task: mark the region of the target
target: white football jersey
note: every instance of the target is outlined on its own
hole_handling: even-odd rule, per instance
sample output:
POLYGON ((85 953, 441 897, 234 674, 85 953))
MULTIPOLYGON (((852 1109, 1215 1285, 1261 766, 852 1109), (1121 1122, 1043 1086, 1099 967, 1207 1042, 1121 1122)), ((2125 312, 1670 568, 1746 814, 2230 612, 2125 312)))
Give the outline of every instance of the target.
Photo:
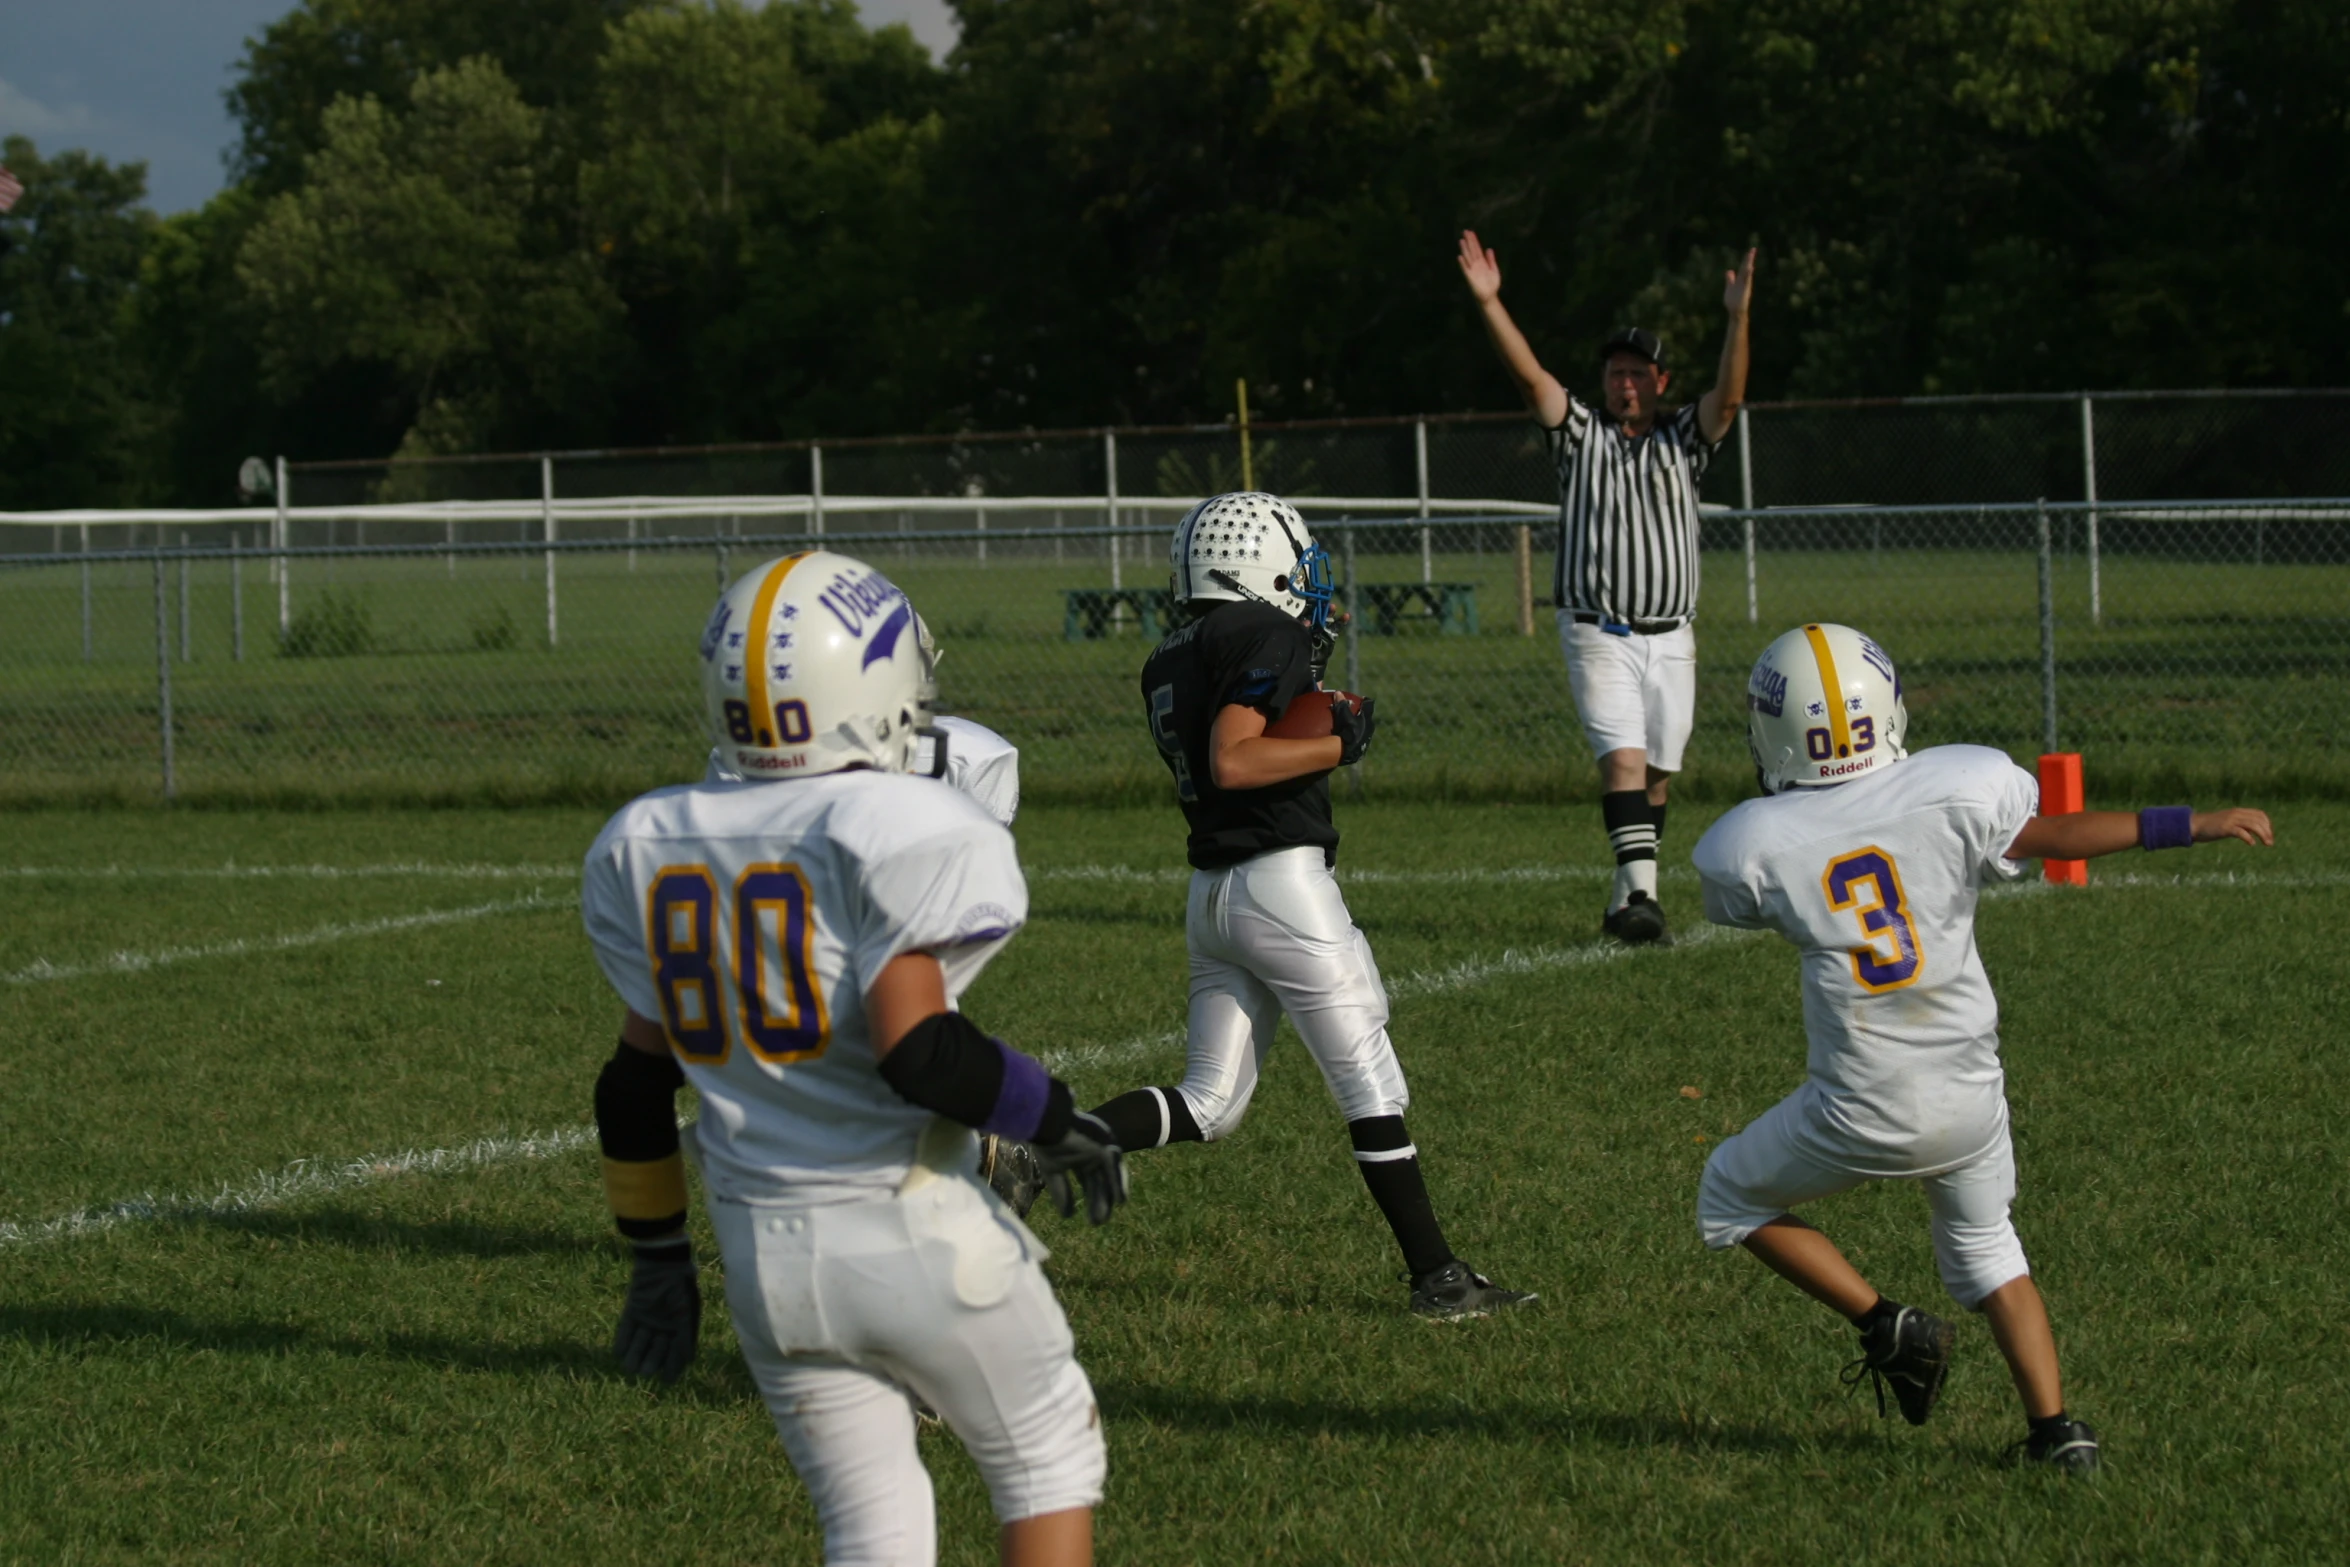
POLYGON ((884 965, 904 952, 929 951, 942 963, 950 1005, 1026 918, 1027 894, 1010 835, 967 796, 922 777, 853 771, 778 782, 693 784, 654 791, 623 808, 599 835, 584 864, 583 913, 600 967, 628 1008, 665 1026, 675 1055, 702 1100, 698 1136, 705 1177, 720 1194, 750 1198, 795 1185, 896 1186, 908 1172, 930 1113, 904 1100, 879 1075, 864 1012, 864 994, 884 965))
POLYGON ((1859 1167, 1889 1174, 1926 1174, 1979 1154, 2006 1126, 1996 1000, 1975 945, 1973 922, 1981 885, 2022 876, 2027 866, 2003 854, 2038 809, 2036 781, 1998 750, 1955 744, 1925 751, 1841 786, 1792 790, 1741 804, 1719 819, 1693 850, 1709 921, 1776 931, 1799 949, 1812 1096, 1822 1129, 1843 1146, 1826 1151, 1859 1167))
MULTIPOLYGON (((974 798, 1003 825, 1010 828, 1017 814, 1020 792, 1017 749, 1000 734, 973 721, 955 716, 939 716, 932 721, 947 738, 948 767, 946 781, 974 798)), ((926 772, 931 768, 933 753, 927 741, 918 754, 915 771, 926 772)))

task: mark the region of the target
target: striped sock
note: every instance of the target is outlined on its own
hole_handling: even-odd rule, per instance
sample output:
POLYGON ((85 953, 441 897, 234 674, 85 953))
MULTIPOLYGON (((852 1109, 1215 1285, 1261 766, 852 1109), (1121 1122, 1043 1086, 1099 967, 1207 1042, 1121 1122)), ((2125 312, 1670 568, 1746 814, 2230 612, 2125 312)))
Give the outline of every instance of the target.
POLYGON ((1653 900, 1659 828, 1655 815, 1642 789, 1603 792, 1601 803, 1604 822, 1614 851, 1617 870, 1609 913, 1623 906, 1634 891, 1646 892, 1653 900))
POLYGON ((1415 1280, 1453 1260, 1453 1255, 1434 1214, 1417 1156, 1401 1115, 1363 1118, 1347 1124, 1363 1181, 1390 1226, 1409 1272, 1415 1280))

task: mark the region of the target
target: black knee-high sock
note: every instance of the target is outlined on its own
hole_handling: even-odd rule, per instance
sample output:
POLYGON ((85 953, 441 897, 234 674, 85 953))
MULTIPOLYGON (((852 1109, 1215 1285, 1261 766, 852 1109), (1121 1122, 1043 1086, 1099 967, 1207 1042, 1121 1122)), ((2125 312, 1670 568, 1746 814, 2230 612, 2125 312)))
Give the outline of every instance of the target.
POLYGON ((1654 833, 1653 846, 1661 853, 1661 846, 1665 833, 1667 819, 1668 803, 1655 803, 1648 806, 1648 814, 1654 833))
POLYGON ((1136 1089, 1096 1107, 1091 1113, 1108 1124, 1121 1148, 1128 1151, 1162 1146, 1170 1143, 1202 1141, 1204 1137, 1180 1091, 1172 1086, 1136 1089))
POLYGON ((1358 1166, 1370 1192, 1390 1226, 1411 1275, 1416 1279, 1455 1259, 1435 1216, 1418 1160, 1401 1115, 1365 1118, 1347 1123, 1358 1166))
POLYGON ((1601 798, 1603 818, 1618 866, 1639 860, 1654 860, 1662 826, 1663 808, 1650 806, 1644 790, 1605 791, 1601 798))

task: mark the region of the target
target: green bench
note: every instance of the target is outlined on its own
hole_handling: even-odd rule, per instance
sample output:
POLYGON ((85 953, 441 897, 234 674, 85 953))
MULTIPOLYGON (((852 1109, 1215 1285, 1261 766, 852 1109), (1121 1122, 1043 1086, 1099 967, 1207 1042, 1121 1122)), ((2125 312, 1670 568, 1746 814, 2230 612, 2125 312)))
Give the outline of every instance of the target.
POLYGON ((1163 588, 1090 588, 1065 590, 1064 639, 1071 642, 1104 638, 1112 632, 1120 609, 1130 611, 1144 639, 1155 642, 1163 635, 1171 616, 1171 591, 1163 588))
POLYGON ((1360 583, 1356 588, 1367 634, 1387 636, 1396 634, 1401 620, 1434 620, 1442 634, 1475 635, 1479 628, 1474 584, 1438 582, 1360 583))

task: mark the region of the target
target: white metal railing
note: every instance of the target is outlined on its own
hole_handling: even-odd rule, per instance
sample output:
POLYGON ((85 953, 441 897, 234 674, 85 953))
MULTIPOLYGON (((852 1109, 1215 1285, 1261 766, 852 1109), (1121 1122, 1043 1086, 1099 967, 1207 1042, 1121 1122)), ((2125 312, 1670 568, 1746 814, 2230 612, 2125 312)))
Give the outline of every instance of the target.
MULTIPOLYGON (((327 521, 484 522, 613 521, 704 516, 808 518, 820 534, 825 517, 891 512, 962 514, 1060 510, 1179 513, 1198 503, 1198 496, 848 496, 819 494, 689 496, 657 495, 371 503, 327 506, 82 509, 0 513, 0 527, 179 526, 327 521)), ((1303 512, 1443 516, 1478 515, 1555 516, 1557 503, 1479 498, 1296 496, 1285 497, 1303 512)))

